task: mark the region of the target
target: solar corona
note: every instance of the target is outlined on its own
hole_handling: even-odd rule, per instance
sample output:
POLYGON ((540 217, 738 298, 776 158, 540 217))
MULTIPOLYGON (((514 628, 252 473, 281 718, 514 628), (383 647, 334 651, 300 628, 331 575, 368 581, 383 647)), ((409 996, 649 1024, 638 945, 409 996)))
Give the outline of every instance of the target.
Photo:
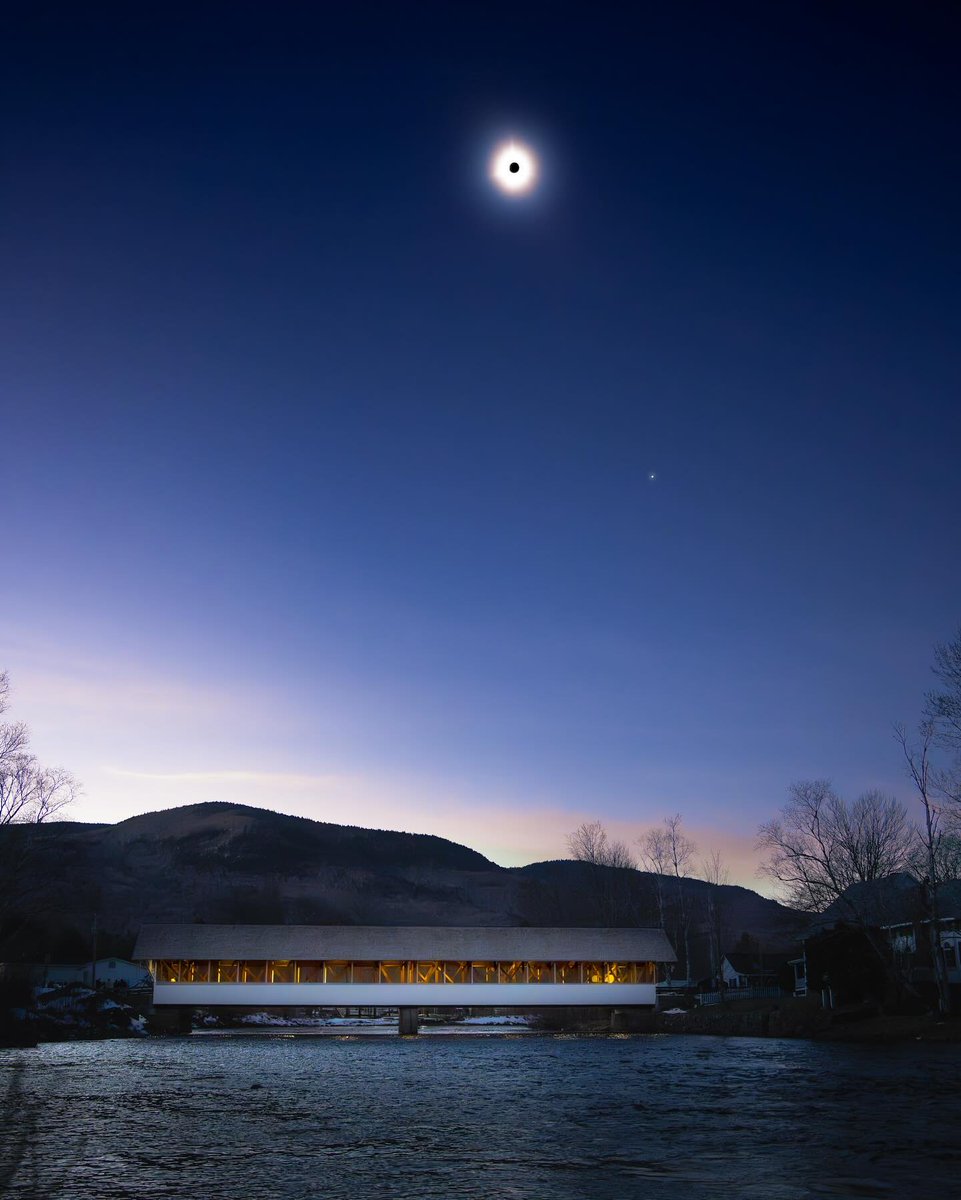
POLYGON ((498 189, 508 195, 519 196, 531 193, 538 182, 539 172, 538 161, 532 150, 521 143, 511 141, 500 145, 495 149, 490 161, 490 178, 498 189))

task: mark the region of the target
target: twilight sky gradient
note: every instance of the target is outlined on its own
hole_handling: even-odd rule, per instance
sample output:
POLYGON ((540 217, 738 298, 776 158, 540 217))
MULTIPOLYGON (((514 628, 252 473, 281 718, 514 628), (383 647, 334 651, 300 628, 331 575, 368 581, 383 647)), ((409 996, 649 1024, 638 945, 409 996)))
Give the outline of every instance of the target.
POLYGON ((232 799, 323 819, 440 833, 510 864, 563 855, 565 833, 595 815, 624 837, 678 809, 704 849, 721 846, 740 880, 754 887, 752 837, 798 777, 827 776, 849 794, 877 785, 909 798, 890 724, 917 720, 934 643, 952 638, 961 618, 958 112, 961 17, 952 5, 450 5, 63 5, 7 4, 0 33, 0 446, 5 568, 0 579, 0 658, 42 758, 72 768, 86 786, 74 817, 99 821, 206 799, 232 799), (541 184, 529 198, 504 197, 486 177, 491 147, 513 135, 538 151, 541 184))

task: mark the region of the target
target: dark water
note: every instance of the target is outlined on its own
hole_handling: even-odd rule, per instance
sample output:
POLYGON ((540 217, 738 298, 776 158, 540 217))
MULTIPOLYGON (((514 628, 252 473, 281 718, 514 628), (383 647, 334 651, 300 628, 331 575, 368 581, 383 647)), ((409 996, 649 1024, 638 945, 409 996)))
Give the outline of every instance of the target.
POLYGON ((407 1039, 270 1038, 72 1043, 0 1052, 0 1194, 15 1197, 247 1198, 488 1197, 540 1200, 623 1197, 681 1200, 753 1197, 780 1200, 808 1197, 961 1197, 961 1047, 917 1045, 881 1049, 787 1041, 672 1037, 407 1039))

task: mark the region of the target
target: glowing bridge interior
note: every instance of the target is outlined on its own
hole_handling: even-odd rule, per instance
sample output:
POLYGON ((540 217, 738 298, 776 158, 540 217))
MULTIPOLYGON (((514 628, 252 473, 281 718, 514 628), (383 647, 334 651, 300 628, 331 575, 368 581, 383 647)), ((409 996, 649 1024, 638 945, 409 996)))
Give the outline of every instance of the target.
POLYGON ((663 931, 640 929, 316 926, 164 925, 143 926, 133 956, 147 965, 154 979, 154 1004, 204 1007, 221 1005, 324 1006, 356 1005, 382 1007, 421 1005, 541 1007, 591 1005, 654 1006, 657 965, 677 961, 663 931))

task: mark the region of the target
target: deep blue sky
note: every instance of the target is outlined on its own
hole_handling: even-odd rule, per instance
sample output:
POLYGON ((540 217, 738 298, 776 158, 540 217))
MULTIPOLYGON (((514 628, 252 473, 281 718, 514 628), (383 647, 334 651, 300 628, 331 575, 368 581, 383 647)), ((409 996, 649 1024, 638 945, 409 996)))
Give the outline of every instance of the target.
POLYGON ((797 777, 828 776, 850 794, 874 784, 904 791, 890 722, 917 718, 934 642, 952 637, 961 618, 959 351, 959 11, 954 5, 479 5, 11 5, 4 6, 1 73, 0 393, 6 564, 0 589, 0 651, 39 751, 76 769, 87 789, 77 815, 103 819, 216 794, 325 817, 447 833, 509 861, 561 853, 565 830, 596 814, 624 833, 680 808, 701 839, 750 838, 797 777), (541 187, 526 200, 503 198, 485 176, 492 146, 516 134, 541 156, 541 187))

